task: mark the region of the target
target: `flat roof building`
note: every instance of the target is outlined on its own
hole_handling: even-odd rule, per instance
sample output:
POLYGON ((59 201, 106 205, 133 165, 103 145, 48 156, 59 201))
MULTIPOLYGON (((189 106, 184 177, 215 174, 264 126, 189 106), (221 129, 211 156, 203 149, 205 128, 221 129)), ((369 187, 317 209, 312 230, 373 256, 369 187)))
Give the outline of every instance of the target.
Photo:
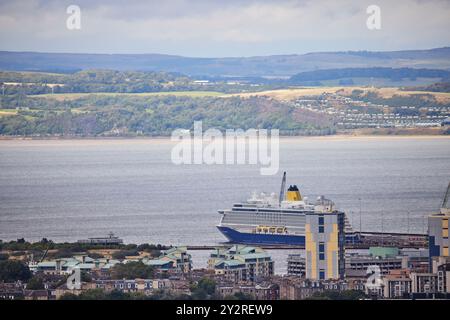
POLYGON ((208 261, 208 268, 215 270, 215 274, 224 277, 225 279, 234 283, 241 282, 255 282, 259 280, 273 275, 274 271, 274 262, 269 254, 262 249, 256 247, 236 245, 228 249, 217 249, 211 253, 210 258, 208 261))
POLYGON ((320 196, 315 206, 322 209, 315 212, 306 214, 305 233, 306 269, 306 278, 314 280, 337 279, 343 279, 345 271, 345 259, 344 255, 345 233, 345 213, 334 210, 334 203, 330 200, 320 196))
POLYGON ((450 192, 450 182, 449 184, 439 213, 431 214, 428 218, 428 231, 430 266, 430 270, 431 272, 433 258, 440 257, 450 257, 449 250, 450 243, 449 238, 449 228, 450 210, 448 206, 448 200, 450 192))
POLYGON ((306 272, 305 265, 305 259, 302 255, 298 254, 289 254, 287 260, 287 273, 288 275, 292 275, 304 277, 306 272))
POLYGON ((111 232, 112 233, 109 233, 107 237, 94 237, 86 239, 78 240, 77 242, 81 244, 89 244, 108 245, 118 245, 123 243, 123 240, 116 236, 111 232))

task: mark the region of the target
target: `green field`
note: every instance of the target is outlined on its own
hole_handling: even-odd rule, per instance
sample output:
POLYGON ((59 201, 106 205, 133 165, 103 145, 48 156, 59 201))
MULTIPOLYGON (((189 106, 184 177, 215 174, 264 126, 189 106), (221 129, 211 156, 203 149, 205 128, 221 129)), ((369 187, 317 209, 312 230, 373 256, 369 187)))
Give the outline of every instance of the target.
POLYGON ((200 97, 212 97, 227 96, 224 93, 215 91, 165 91, 163 92, 134 93, 111 93, 107 92, 91 93, 71 93, 51 94, 33 95, 29 95, 29 97, 42 98, 47 98, 61 100, 73 100, 93 95, 94 96, 137 96, 141 97, 152 96, 163 96, 167 95, 174 96, 200 97))
POLYGON ((4 116, 15 115, 17 114, 17 110, 13 109, 0 109, 0 117, 4 116))

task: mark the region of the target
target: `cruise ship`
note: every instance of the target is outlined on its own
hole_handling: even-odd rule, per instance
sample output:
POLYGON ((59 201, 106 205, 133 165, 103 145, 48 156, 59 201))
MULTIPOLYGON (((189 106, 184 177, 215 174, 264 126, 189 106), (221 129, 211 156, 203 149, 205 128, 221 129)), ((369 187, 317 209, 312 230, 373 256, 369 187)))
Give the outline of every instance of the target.
MULTIPOLYGON (((278 196, 274 193, 269 195, 264 193, 253 193, 252 197, 245 202, 241 203, 235 203, 231 209, 217 211, 222 215, 220 223, 217 227, 222 234, 232 243, 249 244, 280 245, 305 246, 305 224, 306 218, 305 214, 309 212, 321 212, 325 214, 336 210, 334 202, 321 195, 314 203, 310 203, 307 198, 302 196, 297 186, 292 184, 286 191, 286 173, 284 173, 280 192, 278 196)), ((354 232, 347 218, 345 223, 346 243, 354 243, 358 241, 358 234, 354 232)))

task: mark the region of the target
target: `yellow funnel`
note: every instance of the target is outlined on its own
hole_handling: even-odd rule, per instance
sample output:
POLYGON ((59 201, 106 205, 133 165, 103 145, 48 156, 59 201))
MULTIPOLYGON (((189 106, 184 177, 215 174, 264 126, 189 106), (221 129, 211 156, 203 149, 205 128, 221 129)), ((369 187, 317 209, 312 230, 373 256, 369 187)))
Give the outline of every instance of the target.
POLYGON ((301 201, 302 199, 302 197, 299 191, 299 190, 295 184, 294 186, 290 186, 287 191, 286 196, 286 200, 289 201, 301 201))

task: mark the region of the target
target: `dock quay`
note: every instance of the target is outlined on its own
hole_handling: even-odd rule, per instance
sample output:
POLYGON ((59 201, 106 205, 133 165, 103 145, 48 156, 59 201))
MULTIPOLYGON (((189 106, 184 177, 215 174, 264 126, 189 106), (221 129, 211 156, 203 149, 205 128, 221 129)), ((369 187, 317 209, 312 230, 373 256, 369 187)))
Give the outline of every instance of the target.
MULTIPOLYGON (((360 241, 344 245, 346 249, 366 249, 377 246, 389 246, 401 248, 426 248, 428 245, 428 238, 426 234, 410 233, 393 233, 371 232, 356 232, 360 241)), ((271 250, 281 250, 300 249, 304 249, 304 245, 288 245, 284 244, 280 245, 275 244, 271 245, 267 244, 253 244, 264 249, 271 250)), ((186 250, 213 250, 221 247, 225 248, 237 243, 221 243, 216 245, 188 245, 186 250)))

